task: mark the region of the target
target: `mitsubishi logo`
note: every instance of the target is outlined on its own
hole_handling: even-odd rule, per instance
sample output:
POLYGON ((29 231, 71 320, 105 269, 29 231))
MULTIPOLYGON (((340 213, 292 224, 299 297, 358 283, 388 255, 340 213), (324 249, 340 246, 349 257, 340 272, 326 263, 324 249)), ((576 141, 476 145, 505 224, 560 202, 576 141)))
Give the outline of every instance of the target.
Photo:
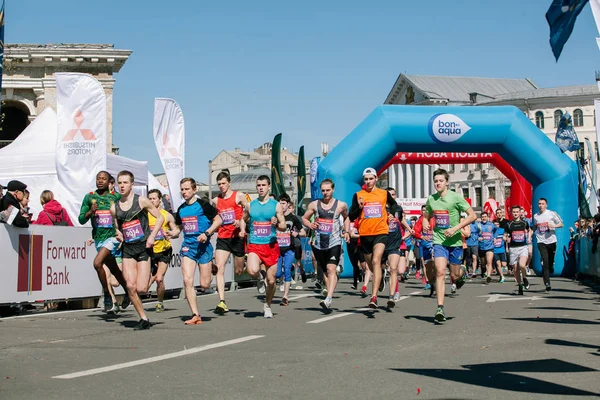
POLYGON ((75 137, 78 132, 80 133, 84 140, 89 141, 96 140, 96 137, 91 129, 82 129, 81 126, 84 121, 84 117, 80 109, 78 108, 73 119, 76 126, 76 129, 69 130, 63 139, 63 141, 73 141, 75 137))
POLYGON ((400 157, 401 160, 404 161, 407 159, 406 155, 404 154, 403 153, 400 157))
POLYGON ((171 156, 176 157, 181 157, 177 149, 169 147, 168 148, 169 144, 168 142, 169 136, 167 132, 164 132, 163 137, 163 143, 161 151, 161 157, 164 157, 165 153, 167 152, 171 154, 171 156))

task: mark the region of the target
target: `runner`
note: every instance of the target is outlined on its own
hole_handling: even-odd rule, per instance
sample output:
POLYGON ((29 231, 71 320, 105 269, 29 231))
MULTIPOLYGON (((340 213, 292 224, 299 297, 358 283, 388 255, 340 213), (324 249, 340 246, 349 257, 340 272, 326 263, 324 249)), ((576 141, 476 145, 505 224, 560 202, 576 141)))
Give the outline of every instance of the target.
POLYGON ((347 249, 349 258, 351 263, 353 267, 353 283, 350 289, 356 290, 358 287, 358 283, 361 278, 361 271, 362 265, 361 265, 364 260, 364 258, 360 252, 359 245, 359 238, 358 231, 355 227, 354 222, 350 223, 350 228, 349 232, 350 236, 350 240, 347 244, 347 249))
POLYGON ((248 202, 244 193, 231 190, 231 180, 228 172, 222 171, 217 176, 217 183, 220 193, 217 197, 212 199, 212 204, 218 211, 222 221, 222 225, 218 228, 218 236, 216 244, 215 260, 217 268, 216 280, 218 295, 220 300, 215 309, 215 313, 222 314, 230 312, 225 302, 225 267, 230 255, 233 255, 234 269, 236 275, 241 275, 243 271, 245 259, 245 247, 244 238, 246 234, 245 222, 243 219, 243 210, 248 207, 248 202))
POLYGON ((283 233, 287 228, 287 226, 281 205, 269 196, 271 184, 270 177, 261 174, 256 181, 256 187, 258 194, 258 198, 252 201, 244 212, 244 219, 251 229, 248 246, 247 269, 249 275, 267 282, 266 297, 263 308, 264 318, 273 318, 271 304, 276 288, 276 276, 280 250, 277 242, 275 228, 283 233), (265 266, 266 272, 259 267, 262 262, 265 266))
MULTIPOLYGON (((528 276, 531 275, 530 266, 532 260, 533 250, 532 239, 533 235, 531 235, 527 237, 528 259, 527 261, 526 272, 528 276)), ((533 220, 527 217, 527 213, 523 207, 521 207, 521 218, 526 222, 527 222, 531 230, 533 231, 533 220)))
POLYGON ((419 242, 421 254, 425 268, 425 275, 424 279, 425 289, 430 291, 430 297, 433 297, 435 290, 435 284, 430 284, 435 282, 435 272, 433 254, 433 230, 435 226, 435 219, 432 217, 429 222, 429 229, 423 229, 423 221, 426 209, 426 208, 422 210, 422 214, 416 223, 414 229, 414 236, 419 242))
MULTIPOLYGON (((404 274, 406 270, 406 254, 407 248, 405 240, 410 234, 404 228, 403 223, 406 224, 402 207, 396 204, 396 213, 392 214, 390 210, 391 203, 387 204, 388 220, 388 241, 386 245, 382 259, 382 265, 385 265, 386 261, 389 266, 389 290, 390 294, 387 303, 389 309, 394 308, 396 302, 399 298, 399 285, 398 278, 404 274)), ((388 187, 386 190, 394 200, 396 197, 396 192, 394 188, 388 187)), ((385 273, 382 279, 385 282, 385 273)))
POLYGON ((388 216, 387 205, 390 205, 389 210, 393 216, 398 212, 398 206, 394 198, 386 191, 376 187, 377 174, 374 168, 366 168, 363 172, 363 179, 365 183, 365 188, 354 194, 349 214, 350 220, 359 220, 359 233, 361 241, 361 245, 368 265, 373 274, 372 296, 368 307, 375 309, 378 307, 377 302, 377 295, 382 277, 381 262, 384 251, 388 241, 388 216))
POLYGON ((280 250, 280 254, 277 271, 276 278, 284 277, 284 292, 283 297, 280 303, 281 306, 289 306, 288 296, 292 280, 292 268, 296 258, 294 241, 300 234, 303 229, 302 223, 298 217, 292 213, 293 209, 289 207, 291 200, 288 194, 282 194, 279 198, 279 203, 284 211, 284 215, 287 228, 285 232, 277 232, 276 237, 280 250))
POLYGON ((426 213, 422 221, 423 230, 427 231, 430 227, 429 218, 435 217, 433 253, 436 273, 435 288, 438 304, 434 318, 438 322, 446 321, 444 309, 445 283, 445 273, 449 262, 450 266, 450 277, 459 290, 464 284, 466 279, 465 272, 461 265, 463 252, 462 247, 461 229, 476 220, 476 216, 471 207, 462 196, 448 189, 449 183, 449 173, 443 169, 439 169, 433 172, 434 185, 437 193, 429 196, 426 205, 426 213), (467 212, 467 217, 460 223, 460 212, 467 212))
POLYGON ((506 232, 507 225, 509 221, 509 220, 505 218, 505 212, 503 206, 502 208, 498 208, 496 212, 496 221, 498 221, 499 225, 499 227, 505 229, 506 232))
POLYGON ((325 283, 327 287, 327 294, 320 304, 324 310, 330 310, 333 296, 338 280, 336 269, 339 265, 342 254, 342 239, 349 243, 350 239, 349 233, 350 225, 348 218, 348 208, 346 203, 333 198, 335 184, 329 179, 324 179, 320 185, 322 199, 311 202, 308 206, 307 210, 302 219, 303 225, 315 231, 315 240, 313 246, 313 255, 317 262, 317 266, 322 269, 325 283), (310 218, 315 214, 316 220, 311 223, 310 218), (343 218, 344 222, 342 227, 340 216, 343 218))
POLYGON ((476 220, 470 224, 470 230, 471 234, 466 240, 467 250, 466 248, 465 255, 467 269, 471 271, 470 272, 472 277, 476 277, 476 271, 478 267, 479 253, 479 239, 480 235, 479 228, 479 224, 476 220))
POLYGON ((558 214, 547 209, 547 200, 541 197, 538 203, 539 213, 534 214, 534 225, 538 248, 542 261, 543 277, 544 283, 546 287, 546 291, 551 291, 550 274, 554 273, 554 262, 557 238, 555 232, 556 229, 563 227, 563 222, 558 214))
POLYGON ((150 266, 149 255, 157 234, 163 224, 164 219, 159 210, 146 198, 133 193, 134 175, 128 171, 121 171, 117 176, 117 182, 121 195, 120 199, 116 202, 111 204, 110 209, 113 221, 117 221, 116 232, 116 237, 122 244, 122 257, 123 275, 126 281, 127 293, 141 319, 134 329, 139 330, 149 329, 151 325, 146 315, 138 294, 147 292, 150 275, 150 266), (156 219, 156 225, 151 232, 149 228, 147 212, 153 215, 156 219))
MULTIPOLYGON (((148 198, 154 207, 158 209, 163 217, 164 221, 156 236, 151 257, 151 275, 148 287, 150 287, 155 281, 157 285, 157 295, 158 301, 155 307, 155 312, 163 312, 165 308, 163 304, 165 293, 164 277, 167 271, 172 258, 172 249, 171 242, 165 237, 165 233, 169 230, 174 230, 176 226, 175 221, 173 216, 163 208, 162 193, 157 189, 153 189, 148 192, 148 198)), ((148 217, 149 228, 152 232, 156 223, 156 218, 149 212, 148 217)))
POLYGON ((507 265, 506 248, 507 234, 504 229, 499 227, 499 222, 495 220, 494 224, 497 228, 494 235, 494 262, 499 273, 501 277, 499 282, 504 284, 505 280, 503 272, 507 265))
MULTIPOLYGON (((306 283, 307 277, 303 264, 303 255, 301 237, 306 237, 306 232, 303 227, 297 236, 293 237, 293 248, 295 257, 295 261, 296 271, 301 271, 300 272, 302 283, 306 283)), ((289 212, 295 215, 301 223, 301 219, 296 215, 294 206, 293 202, 288 203, 289 212)), ((297 277, 297 272, 296 273, 296 279, 297 277)))
POLYGON ((194 278, 197 266, 199 267, 200 279, 200 287, 205 289, 209 288, 212 278, 212 267, 213 249, 210 239, 222 223, 218 210, 207 201, 196 196, 197 185, 195 179, 187 177, 180 180, 180 189, 184 202, 179 207, 175 215, 175 228, 166 232, 165 236, 170 239, 178 237, 183 227, 184 238, 180 252, 181 258, 181 264, 187 302, 192 313, 192 317, 184 322, 187 325, 197 325, 202 323, 196 300, 196 290, 194 286, 194 278))
POLYGON ((526 237, 531 235, 529 224, 521 219, 520 206, 516 205, 512 207, 512 215, 513 219, 507 225, 506 231, 508 235, 509 247, 510 263, 513 267, 515 279, 518 285, 518 294, 523 296, 523 287, 528 290, 529 288, 529 282, 526 276, 526 265, 528 256, 527 241, 526 237), (523 285, 521 282, 521 277, 522 275, 523 285))
POLYGON ((494 239, 496 227, 493 223, 489 221, 489 214, 484 211, 481 214, 481 222, 479 223, 477 228, 480 233, 478 240, 479 240, 479 256, 485 264, 486 270, 485 278, 488 285, 492 280, 491 276, 493 268, 494 250, 494 239))
MULTIPOLYGON (((109 192, 109 186, 110 174, 105 171, 99 171, 96 176, 96 190, 85 195, 80 210, 78 221, 82 226, 91 220, 92 236, 97 252, 96 256, 93 261, 93 266, 96 271, 104 292, 104 312, 116 313, 120 310, 109 283, 109 279, 104 268, 105 265, 127 294, 127 284, 120 268, 114 257, 120 257, 120 245, 116 237, 115 225, 111 212, 111 206, 121 198, 121 194, 109 192)), ((121 306, 128 306, 130 302, 137 303, 137 307, 141 307, 141 301, 136 291, 133 296, 126 296, 121 306)))

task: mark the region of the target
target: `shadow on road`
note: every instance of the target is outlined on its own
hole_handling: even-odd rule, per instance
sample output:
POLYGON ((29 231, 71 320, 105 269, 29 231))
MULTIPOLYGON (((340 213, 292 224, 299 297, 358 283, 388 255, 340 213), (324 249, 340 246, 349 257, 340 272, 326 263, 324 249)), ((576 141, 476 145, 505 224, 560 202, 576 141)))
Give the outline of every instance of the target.
POLYGON ((569 311, 596 311, 598 310, 584 309, 577 308, 561 307, 525 307, 525 309, 540 310, 550 310, 569 311))
POLYGON ((598 352, 600 352, 600 346, 596 345, 592 345, 584 343, 575 342, 557 339, 547 339, 546 338, 545 343, 551 345, 555 345, 571 347, 577 347, 586 348, 597 349, 598 352))
POLYGON ((585 325, 600 325, 600 322, 591 321, 583 320, 568 318, 528 318, 502 318, 508 320, 518 321, 533 322, 538 322, 551 323, 562 324, 585 325))
MULTIPOLYGON (((599 394, 570 387, 516 374, 520 372, 531 373, 564 373, 592 372, 597 370, 556 359, 539 360, 518 361, 505 363, 493 363, 462 366, 466 369, 413 369, 393 368, 395 371, 447 380, 451 382, 460 382, 477 386, 524 393, 530 393, 556 395, 593 396, 599 394)), ((546 377, 551 380, 551 375, 546 377)))

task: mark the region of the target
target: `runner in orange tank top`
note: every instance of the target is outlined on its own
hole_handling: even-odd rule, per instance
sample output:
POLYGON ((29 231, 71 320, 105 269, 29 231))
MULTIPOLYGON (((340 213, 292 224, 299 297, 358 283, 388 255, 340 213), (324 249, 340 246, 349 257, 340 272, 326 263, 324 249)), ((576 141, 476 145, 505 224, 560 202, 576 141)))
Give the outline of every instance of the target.
POLYGON ((217 267, 216 279, 218 295, 220 300, 214 311, 218 314, 223 314, 229 311, 224 299, 225 287, 225 266, 230 256, 233 254, 235 274, 240 275, 244 267, 244 258, 245 254, 244 239, 246 233, 245 224, 243 217, 244 209, 248 209, 248 204, 246 195, 241 192, 236 192, 231 190, 231 181, 229 173, 225 171, 221 171, 217 176, 217 184, 221 193, 216 198, 212 199, 212 204, 217 210, 223 222, 218 231, 218 236, 216 245, 215 260, 217 267))
POLYGON ((353 196, 352 203, 349 213, 350 221, 359 220, 359 232, 361 243, 361 247, 363 251, 368 265, 373 274, 372 295, 369 305, 370 308, 377 308, 377 295, 382 277, 381 261, 388 239, 388 214, 385 206, 389 205, 390 214, 394 215, 398 212, 396 200, 386 191, 376 187, 377 174, 374 168, 368 168, 363 171, 363 179, 365 183, 365 188, 358 192, 353 196))

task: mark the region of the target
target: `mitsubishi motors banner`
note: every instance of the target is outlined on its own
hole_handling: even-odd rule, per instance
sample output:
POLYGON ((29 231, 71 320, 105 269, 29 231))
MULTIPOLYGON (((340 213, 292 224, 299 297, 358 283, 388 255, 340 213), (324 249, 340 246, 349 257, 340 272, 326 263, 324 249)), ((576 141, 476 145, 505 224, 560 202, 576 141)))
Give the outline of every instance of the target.
POLYGON ((56 161, 57 177, 64 191, 59 201, 72 217, 73 223, 78 224, 76 216, 79 215, 81 201, 86 193, 95 189, 95 177, 98 171, 106 169, 106 120, 107 116, 105 92, 100 83, 90 75, 78 73, 56 73, 57 111, 57 142, 56 161))
POLYGON ((183 114, 178 104, 173 99, 157 98, 155 101, 153 132, 156 147, 164 170, 166 175, 171 201, 171 205, 174 212, 183 201, 180 192, 180 182, 185 176, 185 165, 184 161, 185 147, 185 130, 183 114))

